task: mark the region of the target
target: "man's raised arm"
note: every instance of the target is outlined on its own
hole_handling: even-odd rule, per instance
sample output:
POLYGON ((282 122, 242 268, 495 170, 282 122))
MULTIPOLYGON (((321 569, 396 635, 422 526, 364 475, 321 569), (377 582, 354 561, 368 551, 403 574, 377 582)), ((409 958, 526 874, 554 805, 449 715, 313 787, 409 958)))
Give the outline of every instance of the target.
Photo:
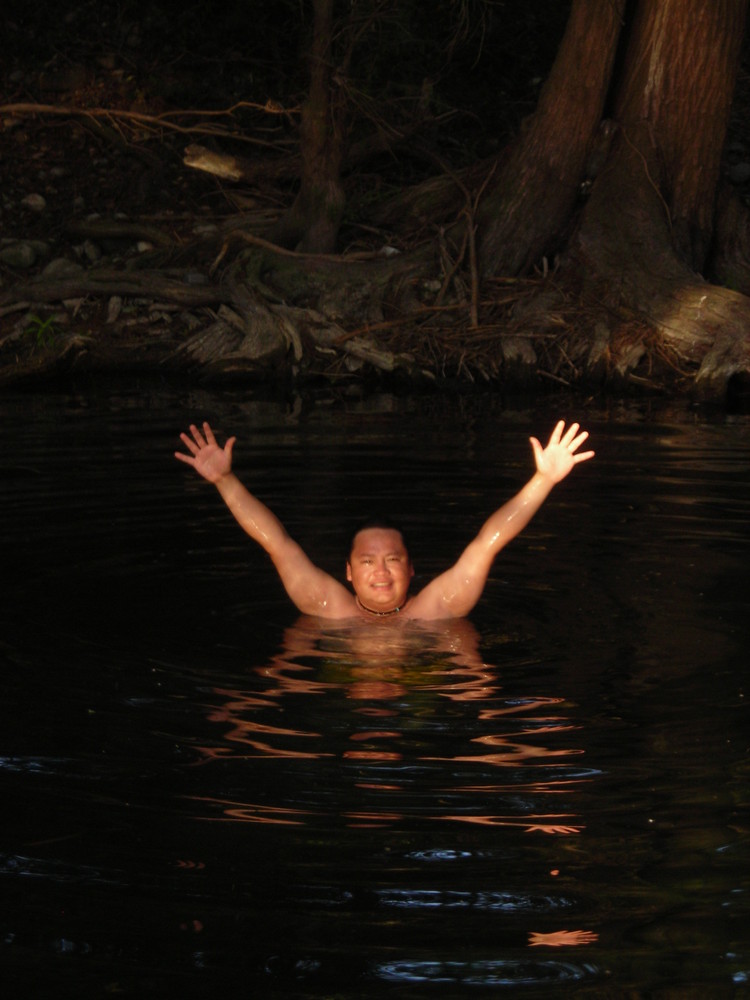
POLYGON ((545 447, 535 438, 530 439, 536 463, 536 472, 520 492, 495 512, 487 521, 453 566, 430 583, 412 600, 412 614, 416 617, 431 619, 462 617, 470 612, 479 599, 485 586, 493 561, 502 548, 526 527, 556 484, 566 477, 575 465, 594 457, 594 451, 578 452, 579 448, 588 437, 588 432, 580 431, 579 424, 573 423, 566 431, 564 421, 559 421, 545 447))
POLYGON ((290 598, 301 612, 326 617, 338 617, 352 613, 353 597, 343 585, 314 565, 299 545, 293 540, 275 514, 244 487, 232 471, 232 450, 236 439, 232 436, 221 449, 208 423, 204 423, 202 431, 195 425, 190 425, 190 435, 182 433, 180 437, 189 454, 175 451, 175 457, 193 468, 205 479, 216 487, 228 508, 245 532, 269 554, 290 598))

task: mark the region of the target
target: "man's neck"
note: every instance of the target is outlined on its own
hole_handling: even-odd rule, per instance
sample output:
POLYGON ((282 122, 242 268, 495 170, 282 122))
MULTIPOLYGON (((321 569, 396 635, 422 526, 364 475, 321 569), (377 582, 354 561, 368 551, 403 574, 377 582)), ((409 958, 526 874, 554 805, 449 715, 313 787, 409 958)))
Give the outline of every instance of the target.
POLYGON ((400 606, 384 611, 375 610, 368 607, 362 603, 358 595, 355 595, 355 601, 358 608, 362 611, 370 615, 378 617, 387 617, 397 614, 402 611, 409 598, 405 598, 403 602, 400 606))

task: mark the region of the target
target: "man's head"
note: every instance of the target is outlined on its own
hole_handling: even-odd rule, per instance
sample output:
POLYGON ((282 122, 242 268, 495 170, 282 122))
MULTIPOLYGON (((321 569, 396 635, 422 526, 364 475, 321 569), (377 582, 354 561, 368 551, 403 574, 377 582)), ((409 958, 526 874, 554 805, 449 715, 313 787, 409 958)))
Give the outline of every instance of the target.
POLYGON ((369 610, 381 613, 403 607, 414 571, 401 529, 384 520, 371 520, 359 526, 352 537, 346 569, 346 575, 362 605, 369 610))

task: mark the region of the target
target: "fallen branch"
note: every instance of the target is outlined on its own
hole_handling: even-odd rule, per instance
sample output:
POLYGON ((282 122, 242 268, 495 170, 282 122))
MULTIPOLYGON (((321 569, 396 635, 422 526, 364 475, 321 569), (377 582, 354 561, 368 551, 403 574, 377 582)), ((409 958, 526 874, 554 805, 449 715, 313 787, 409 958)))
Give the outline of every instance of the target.
POLYGON ((234 112, 242 108, 249 108, 274 114, 292 113, 269 102, 264 106, 247 102, 240 102, 228 109, 219 111, 178 110, 155 115, 117 109, 97 108, 83 108, 67 105, 55 105, 32 103, 20 103, 0 105, 0 114, 16 115, 67 117, 130 123, 154 131, 162 129, 185 135, 196 135, 222 136, 270 149, 278 149, 278 143, 257 139, 242 132, 232 131, 206 124, 184 126, 171 119, 181 117, 197 117, 201 119, 232 116, 234 112))
POLYGON ((68 278, 52 279, 38 278, 13 286, 0 293, 0 306, 7 306, 18 301, 39 302, 63 301, 89 295, 100 296, 118 295, 145 298, 162 299, 189 307, 209 305, 230 301, 230 293, 226 288, 213 284, 191 284, 152 272, 147 273, 106 270, 85 272, 68 278))
POLYGON ((240 229, 233 229, 227 236, 216 258, 212 263, 209 273, 213 275, 224 258, 233 239, 238 239, 279 256, 301 260, 316 261, 345 265, 354 262, 371 261, 382 257, 379 251, 366 251, 347 254, 327 254, 302 252, 291 250, 240 229))
POLYGON ((104 240, 108 239, 137 240, 145 240, 156 245, 166 247, 178 245, 179 241, 172 237, 163 230, 145 223, 102 219, 92 219, 71 222, 66 225, 66 232, 73 237, 81 239, 104 240))

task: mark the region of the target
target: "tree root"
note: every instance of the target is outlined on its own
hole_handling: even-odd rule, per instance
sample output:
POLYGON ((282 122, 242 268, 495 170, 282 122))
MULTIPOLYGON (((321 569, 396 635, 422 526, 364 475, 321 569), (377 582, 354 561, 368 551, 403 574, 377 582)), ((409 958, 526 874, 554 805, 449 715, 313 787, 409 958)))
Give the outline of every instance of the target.
POLYGON ((429 254, 416 252, 388 259, 369 253, 350 258, 286 252, 246 233, 239 240, 245 248, 228 263, 222 255, 214 259, 213 276, 191 285, 191 272, 97 269, 60 279, 35 278, 6 288, 0 295, 0 318, 26 312, 0 335, 0 381, 7 383, 71 368, 112 364, 135 367, 144 359, 155 369, 202 373, 202 377, 275 373, 293 379, 322 374, 357 379, 370 371, 422 385, 428 383, 527 385, 541 380, 570 387, 635 385, 654 390, 677 387, 703 398, 724 398, 730 381, 750 373, 750 299, 682 272, 658 275, 633 266, 620 272, 620 296, 613 296, 613 277, 572 256, 559 268, 527 279, 495 279, 476 290, 471 261, 445 259, 441 281, 429 254), (99 299, 110 300, 108 311, 98 307, 95 324, 83 322, 99 299), (54 343, 41 342, 48 321, 55 330, 54 343), (155 327, 171 302, 174 319, 155 327), (122 317, 112 303, 131 300, 122 317))
POLYGON ((155 272, 140 272, 109 269, 85 271, 70 277, 55 279, 41 277, 17 284, 0 293, 0 311, 4 314, 26 308, 32 303, 51 303, 77 299, 88 296, 104 297, 115 295, 170 301, 188 307, 211 305, 230 301, 230 293, 220 285, 208 283, 194 284, 155 272))

